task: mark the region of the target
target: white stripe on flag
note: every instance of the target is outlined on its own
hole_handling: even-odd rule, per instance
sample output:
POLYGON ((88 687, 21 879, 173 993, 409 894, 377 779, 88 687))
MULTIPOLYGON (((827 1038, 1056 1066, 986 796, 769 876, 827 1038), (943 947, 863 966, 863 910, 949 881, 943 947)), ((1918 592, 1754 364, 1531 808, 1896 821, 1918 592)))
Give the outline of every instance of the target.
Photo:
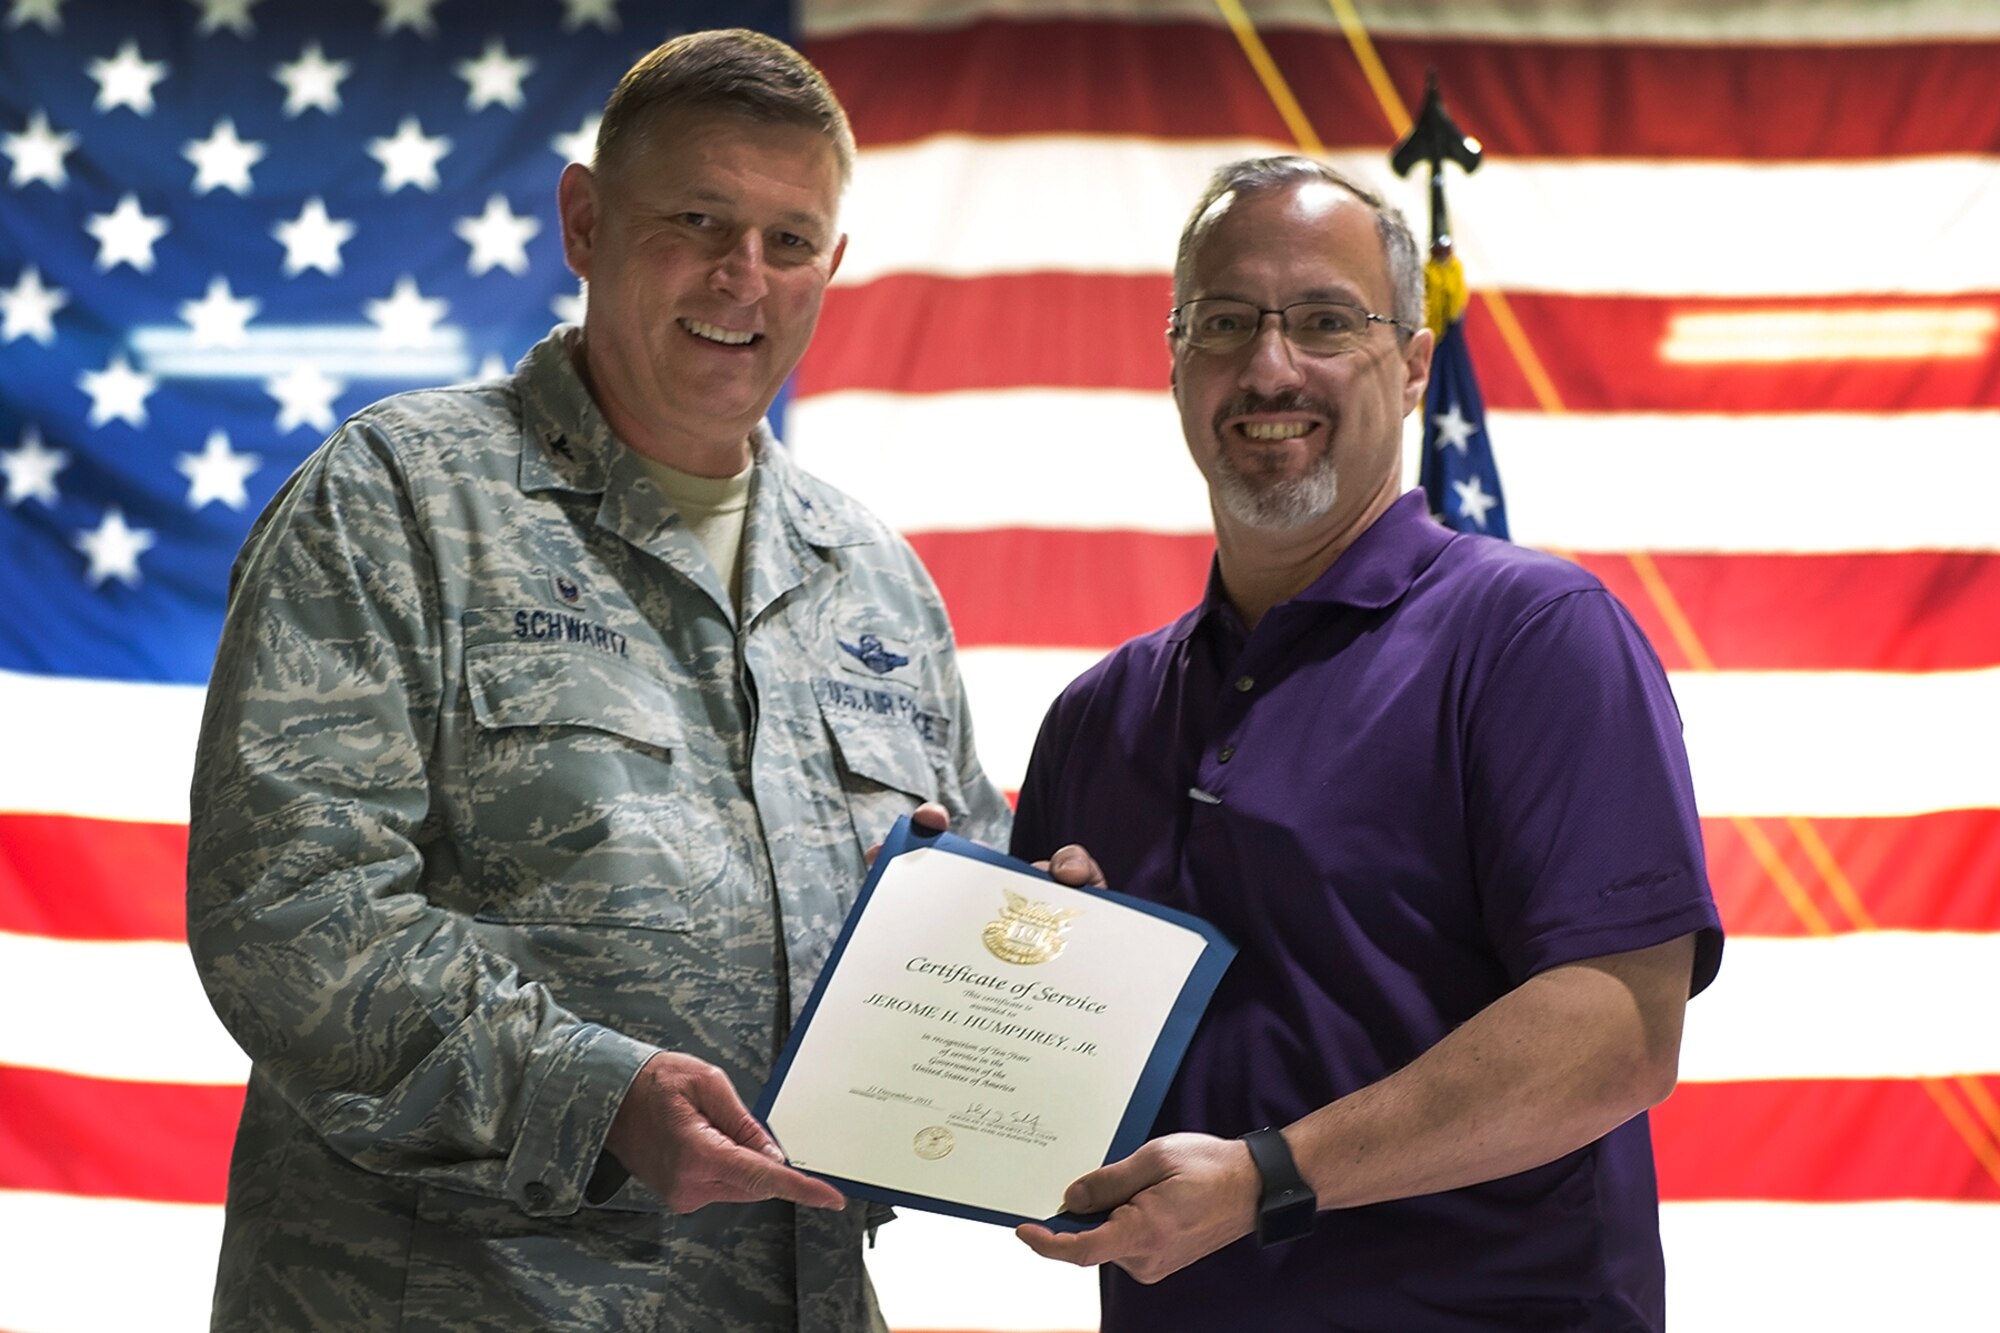
MULTIPOLYGON (((1922 673, 1672 672, 1671 683, 1682 714, 1698 804, 1703 815, 1895 816, 2000 805, 2000 667, 1974 671, 1922 673)), ((1047 705, 1063 687, 1102 655, 1093 649, 967 648, 959 654, 973 709, 977 745, 988 774, 1004 787, 1018 788, 1047 705)))
MULTIPOLYGON (((1707 1333, 1758 1333, 1773 1329, 1810 1329, 1817 1333, 1877 1333, 1884 1329, 1922 1329, 1930 1333, 1975 1333, 1992 1307, 1990 1258, 2000 1251, 2000 1205, 1907 1202, 1834 1204, 1708 1202, 1661 1205, 1673 1324, 1707 1333)), ((0 1326, 22 1333, 192 1333, 205 1327, 222 1225, 221 1208, 0 1191, 0 1235, 8 1238, 8 1270, 46 1278, 35 1282, 0 1282, 0 1326), (105 1256, 116 1256, 119 1281, 105 1281, 105 1256)), ((1093 1328, 1098 1310, 1093 1274, 1034 1259, 1007 1230, 907 1210, 882 1231, 866 1258, 891 1326, 1025 1331, 1093 1328), (969 1274, 980 1279, 976 1315, 965 1297, 969 1274)))
POLYGON ((2000 1255, 2000 1205, 1917 1202, 1825 1203, 1681 1202, 1661 1206, 1662 1239, 1667 1263, 1670 1326, 1702 1333, 1767 1333, 1774 1330, 1809 1330, 1813 1333, 1882 1333, 1886 1330, 1921 1330, 1925 1333, 1990 1333, 1995 1326, 1994 1256, 2000 1255))
POLYGON ((194 1333, 206 1329, 224 1218, 221 1207, 144 1202, 0 1190, 0 1238, 4 1238, 6 1280, 0 1280, 0 1327, 15 1333, 194 1333))
POLYGON ((1096 1271, 1039 1259, 1006 1228, 904 1209, 894 1224, 881 1229, 865 1257, 887 1322, 892 1329, 969 1329, 1001 1331, 1084 1330, 1099 1325, 1096 1271), (976 1274, 978 1297, 968 1298, 968 1281, 976 1274))
MULTIPOLYGON (((1919 1329, 1929 1333, 1971 1333, 1992 1328, 1991 1257, 2000 1253, 2000 1205, 1906 1202, 1822 1204, 1704 1202, 1661 1205, 1671 1326, 1709 1333, 1752 1333, 1798 1329, 1821 1333, 1877 1333, 1891 1329, 1919 1329)), ((1037 1262, 1007 1230, 907 1211, 882 1231, 866 1258, 891 1327, 993 1330, 1084 1329, 1098 1323, 1097 1292, 1078 1270, 1037 1262), (976 1317, 964 1291, 968 1274, 980 1275, 976 1317)))
MULTIPOLYGON (((2000 934, 1937 932, 1866 932, 1825 938, 1733 937, 1726 966, 1712 989, 1690 1006, 1682 1077, 1690 1082, 1814 1078, 1898 1078, 2000 1073, 2000 1026, 1983 1020, 1992 1010, 1993 977, 2000 976, 2000 934)), ((10 1012, 61 1013, 64 1022, 0 1025, 0 1064, 117 1080, 232 1085, 247 1079, 248 1061, 213 1015, 183 945, 54 941, 0 933, 0 1004, 10 1012)))
POLYGON ((866 503, 882 520, 903 532, 966 531, 1011 527, 1208 534, 1212 529, 1205 484, 1186 453, 1175 405, 1167 393, 1102 390, 1027 389, 917 395, 852 391, 798 398, 787 409, 786 438, 804 468, 866 503))
POLYGON ((203 687, 77 679, 0 671, 0 696, 8 701, 9 752, 17 758, 0 766, 0 813, 79 814, 108 820, 187 823, 188 793, 205 691, 203 687))
MULTIPOLYGON (((1783 553, 2000 550, 2000 529, 1990 497, 2000 494, 2000 412, 1754 416, 1495 412, 1488 414, 1515 539, 1525 545, 1580 551, 1783 553)), ((856 497, 904 532, 965 531, 1008 527, 1208 534, 1212 529, 1205 486, 1187 455, 1178 414, 1167 391, 1023 389, 910 395, 854 391, 805 396, 788 407, 786 436, 805 468, 856 497)), ((1405 482, 1414 486, 1421 443, 1420 413, 1405 421, 1405 482)))
MULTIPOLYGON (((1705 815, 1898 816, 2000 804, 2000 669, 1924 673, 1820 672, 1676 672, 1671 681, 1683 716, 1698 801, 1705 815)), ((200 691, 70 680, 62 683, 68 732, 31 773, 0 766, 0 809, 118 820, 141 818, 182 823, 200 691), (158 733, 134 728, 127 710, 134 690, 152 690, 162 706, 158 733), (136 794, 147 782, 179 799, 155 798, 147 814, 136 794), (169 744, 145 744, 143 738, 186 730, 169 744)), ((970 647, 961 652, 980 752, 990 775, 1004 787, 1019 787, 1043 713, 1059 691, 1103 654, 1097 649, 970 647)), ((31 707, 20 724, 31 731, 47 721, 31 707)))
POLYGON ((2000 668, 1923 673, 1781 672, 1673 673, 1672 685, 1681 710, 1698 805, 1708 815, 1851 817, 1899 816, 1950 810, 2000 807, 2000 668))
POLYGON ((97 1078, 147 1082, 229 1085, 246 1082, 250 1062, 215 1016, 202 989, 187 946, 178 943, 65 941, 0 932, 0 1013, 47 1016, 44 1020, 0 1023, 0 1064, 97 1078))
MULTIPOLYGON (((1473 290, 1698 297, 1989 293, 2000 289, 2000 249, 1987 242, 2000 232, 2000 157, 1942 155, 1841 164, 1489 159, 1478 173, 1453 184, 1454 239, 1473 290), (1838 217, 1839 227, 1799 226, 1798 218, 1838 217), (1729 200, 1729 207, 1691 208, 1689 200, 1729 200)), ((1263 140, 1168 141, 1139 136, 944 136, 860 153, 841 222, 852 238, 837 280, 846 286, 904 272, 957 276, 1026 272, 1167 273, 1180 230, 1214 167, 1233 159, 1292 151, 1291 145, 1263 140)), ((1397 178, 1379 147, 1326 153, 1326 161, 1420 220, 1428 205, 1421 180, 1397 178)))
POLYGON ((1726 944, 1726 962, 1711 987, 1688 1005, 1679 1076, 1688 1083, 1781 1079, 1941 1077, 2000 1074, 2000 1023, 1993 1022, 1996 976, 2000 976, 2000 934, 1879 931, 1817 938, 1732 937, 1726 944))
POLYGON ((1568 550, 1808 554, 1897 551, 2000 551, 2000 524, 1991 497, 2000 494, 2000 412, 1955 411, 1894 414, 1697 415, 1492 412, 1488 419, 1506 493, 1511 534, 1521 543, 1568 550))

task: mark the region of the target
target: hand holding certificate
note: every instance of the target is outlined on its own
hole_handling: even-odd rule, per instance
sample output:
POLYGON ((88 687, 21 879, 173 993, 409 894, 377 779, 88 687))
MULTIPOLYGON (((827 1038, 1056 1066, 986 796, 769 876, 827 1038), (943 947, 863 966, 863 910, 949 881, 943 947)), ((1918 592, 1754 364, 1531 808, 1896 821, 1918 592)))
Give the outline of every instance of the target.
POLYGON ((1072 1227, 1089 1223, 1058 1217, 1067 1183, 1143 1143, 1196 1022, 1235 951, 1211 927, 1185 914, 1099 890, 1067 888, 1027 865, 949 834, 931 835, 901 819, 891 833, 756 1110, 796 1167, 829 1180, 849 1194, 1002 1224, 1037 1221, 1072 1227))

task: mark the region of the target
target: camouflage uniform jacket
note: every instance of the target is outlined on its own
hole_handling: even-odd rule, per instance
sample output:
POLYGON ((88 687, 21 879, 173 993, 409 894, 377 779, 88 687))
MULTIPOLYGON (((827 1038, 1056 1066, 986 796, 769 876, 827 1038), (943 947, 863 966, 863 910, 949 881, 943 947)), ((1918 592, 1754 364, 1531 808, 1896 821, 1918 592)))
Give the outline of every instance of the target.
POLYGON ((189 871, 189 940, 212 1003, 254 1064, 232 1164, 214 1326, 232 1329, 850 1329, 870 1322, 858 1203, 836 1214, 771 1203, 670 1215, 636 1182, 592 1175, 623 1092, 656 1047, 714 1062, 753 1101, 864 877, 863 850, 922 798, 941 800, 970 835, 1005 846, 1006 804, 978 766, 945 613, 909 547, 851 500, 798 470, 760 427, 738 614, 699 544, 594 409, 557 334, 537 346, 509 382, 397 395, 353 417, 276 495, 239 556, 196 763, 189 871))

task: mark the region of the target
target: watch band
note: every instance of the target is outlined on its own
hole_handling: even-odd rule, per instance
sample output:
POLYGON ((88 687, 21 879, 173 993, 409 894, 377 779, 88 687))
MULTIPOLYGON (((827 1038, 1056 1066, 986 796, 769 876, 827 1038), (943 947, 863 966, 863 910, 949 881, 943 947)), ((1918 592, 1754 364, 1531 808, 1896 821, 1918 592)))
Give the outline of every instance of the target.
POLYGON ((1282 1134, 1276 1128, 1262 1128, 1240 1136, 1248 1148, 1261 1180, 1261 1192, 1258 1207, 1257 1235, 1260 1246, 1269 1246, 1297 1239, 1311 1233, 1317 1209, 1316 1194, 1304 1181, 1282 1134))

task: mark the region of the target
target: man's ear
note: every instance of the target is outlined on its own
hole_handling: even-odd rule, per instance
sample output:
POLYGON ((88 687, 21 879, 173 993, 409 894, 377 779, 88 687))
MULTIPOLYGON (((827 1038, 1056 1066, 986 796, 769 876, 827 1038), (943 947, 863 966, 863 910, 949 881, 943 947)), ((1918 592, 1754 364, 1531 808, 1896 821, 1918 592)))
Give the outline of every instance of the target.
POLYGON ((600 216, 599 183, 588 166, 573 162, 566 166, 559 180, 558 201, 564 256, 567 267, 580 279, 589 280, 595 229, 600 216))
POLYGON ((1428 383, 1436 335, 1426 326, 1413 334, 1403 352, 1406 379, 1403 390, 1404 414, 1406 415, 1423 402, 1428 383))
POLYGON ((831 262, 828 269, 829 282, 838 271, 848 242, 848 234, 842 233, 839 237, 833 250, 831 262))

